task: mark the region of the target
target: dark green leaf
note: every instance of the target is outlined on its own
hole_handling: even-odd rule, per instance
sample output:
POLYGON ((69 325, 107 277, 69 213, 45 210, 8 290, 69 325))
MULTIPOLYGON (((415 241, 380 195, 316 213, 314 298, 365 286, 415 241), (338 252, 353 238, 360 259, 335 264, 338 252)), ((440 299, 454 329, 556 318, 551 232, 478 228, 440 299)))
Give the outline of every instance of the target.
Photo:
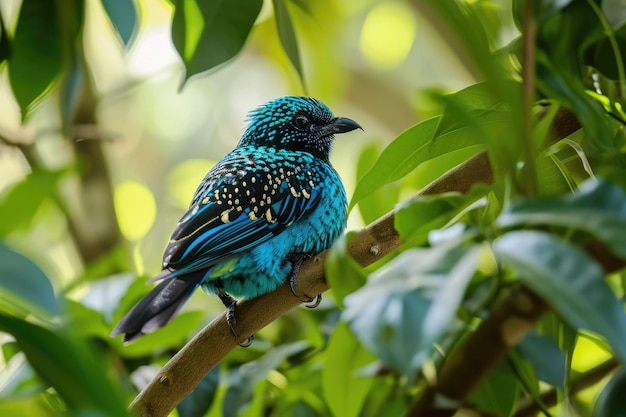
POLYGON ((31 260, 0 243, 0 287, 4 291, 0 291, 0 298, 4 302, 14 305, 25 311, 38 314, 42 317, 60 314, 60 309, 53 288, 48 278, 38 266, 34 264, 31 260))
POLYGON ((26 118, 29 111, 51 86, 61 73, 66 63, 66 59, 71 57, 75 52, 75 38, 81 29, 83 21, 83 2, 79 0, 69 0, 62 5, 58 2, 54 1, 24 0, 21 7, 17 25, 13 39, 12 54, 8 61, 8 68, 10 83, 14 94, 22 113, 22 119, 26 118))
POLYGON ((234 57, 242 48, 263 4, 263 0, 242 0, 237 2, 226 0, 209 1, 205 0, 177 0, 172 25, 172 36, 173 42, 187 69, 186 75, 187 79, 193 75, 213 68, 234 57))
POLYGON ((514 410, 519 390, 519 386, 515 375, 506 362, 501 362, 498 366, 490 372, 486 378, 482 380, 476 389, 470 394, 469 401, 477 406, 480 410, 485 411, 490 415, 499 416, 510 416, 514 410))
POLYGON ((6 61, 10 57, 12 48, 11 49, 11 44, 4 23, 1 11, 0 12, 0 64, 6 61))
POLYGON ((49 172, 34 171, 29 174, 20 182, 14 185, 0 197, 0 218, 5 219, 11 219, 11 221, 0 222, 0 236, 6 236, 13 231, 22 229, 30 226, 37 212, 45 201, 54 197, 58 181, 64 173, 63 171, 49 172))
POLYGON ((128 45, 129 42, 135 30, 137 20, 135 8, 133 0, 101 0, 104 8, 124 45, 128 45))
POLYGON ((347 237, 342 237, 333 247, 329 252, 325 265, 326 273, 326 278, 332 291, 335 302, 341 307, 343 307, 343 301, 344 297, 362 287, 366 280, 365 274, 361 267, 347 254, 347 237))
POLYGON ((73 411, 95 409, 108 416, 128 416, 127 405, 125 399, 118 389, 117 383, 109 379, 104 366, 106 362, 104 358, 98 357, 89 349, 85 341, 75 337, 65 329, 58 329, 50 330, 17 318, 5 315, 0 313, 0 329, 13 335, 33 368, 44 381, 54 387, 59 394, 64 400, 68 408, 73 411))
POLYGON ((13 92, 22 112, 22 117, 25 118, 28 110, 36 99, 45 91, 59 74, 63 66, 63 52, 62 48, 59 10, 55 1, 25 0, 22 4, 13 41, 13 53, 9 61, 9 77, 13 92))
POLYGON ((609 382, 602 391, 595 405, 594 416, 603 417, 626 417, 626 409, 624 406, 624 395, 626 392, 626 371, 622 366, 611 378, 609 382))
POLYGON ((334 330, 328 344, 325 363, 322 373, 322 383, 325 398, 328 405, 335 417, 357 417, 363 405, 373 379, 358 375, 359 370, 374 361, 375 357, 370 353, 366 351, 349 330, 345 323, 339 322, 334 330))
POLYGON ((305 82, 297 40, 292 21, 287 7, 286 0, 272 0, 277 28, 280 40, 284 50, 289 58, 301 81, 303 86, 305 86, 305 82))
POLYGON ((621 302, 619 302, 604 279, 603 271, 585 252, 546 233, 534 231, 515 231, 504 234, 494 242, 493 249, 497 259, 505 265, 515 270, 523 281, 543 298, 568 322, 574 327, 588 329, 606 338, 611 345, 616 355, 622 359, 626 359, 626 319, 621 302))
POLYGON ((565 356, 553 339, 531 330, 517 346, 518 351, 532 364, 536 374, 539 379, 556 387, 563 389, 565 380, 565 369, 566 365, 565 356))
POLYGON ((626 56, 626 24, 622 24, 619 28, 615 29, 610 35, 605 33, 603 37, 587 46, 583 56, 583 62, 595 68, 608 78, 614 80, 620 80, 620 70, 618 64, 618 56, 621 61, 622 69, 624 71, 624 59, 626 56), (618 50, 615 50, 612 44, 613 39, 618 50))
POLYGON ((595 236, 604 243, 619 256, 626 257, 626 193, 621 187, 602 180, 589 180, 580 185, 579 192, 562 198, 522 199, 513 202, 497 219, 498 226, 507 228, 517 226, 562 226, 585 231, 595 236))
POLYGON ((180 416, 189 417, 200 417, 204 416, 211 406, 213 402, 219 383, 220 367, 216 366, 207 374, 187 397, 186 397, 178 404, 177 409, 180 416))
POLYGON ((536 374, 535 369, 528 360, 521 355, 514 349, 509 352, 507 358, 508 364, 517 377, 519 383, 519 387, 523 390, 524 394, 536 404, 536 406, 542 410, 548 410, 541 398, 540 386, 540 382, 536 374))

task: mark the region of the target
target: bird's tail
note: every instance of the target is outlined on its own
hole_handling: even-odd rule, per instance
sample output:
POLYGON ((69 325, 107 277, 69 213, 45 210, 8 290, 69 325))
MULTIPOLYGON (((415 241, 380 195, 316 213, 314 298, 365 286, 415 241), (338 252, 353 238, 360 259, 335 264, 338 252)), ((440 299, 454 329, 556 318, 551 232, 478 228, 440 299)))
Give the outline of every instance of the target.
POLYGON ((178 277, 166 277, 142 299, 124 316, 113 330, 111 336, 124 334, 123 342, 128 342, 134 340, 163 326, 173 319, 189 298, 200 282, 204 274, 194 273, 178 277))

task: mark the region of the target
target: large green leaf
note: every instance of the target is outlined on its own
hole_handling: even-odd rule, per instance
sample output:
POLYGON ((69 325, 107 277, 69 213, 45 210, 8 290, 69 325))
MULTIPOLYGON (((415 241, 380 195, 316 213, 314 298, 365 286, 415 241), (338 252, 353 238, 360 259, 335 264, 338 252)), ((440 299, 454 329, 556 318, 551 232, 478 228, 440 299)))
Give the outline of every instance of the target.
POLYGON ((476 249, 454 241, 450 241, 427 249, 411 249, 404 252, 371 276, 367 284, 344 299, 346 307, 343 317, 359 340, 374 353, 390 368, 401 374, 407 374, 410 378, 430 352, 432 344, 443 334, 453 320, 469 280, 474 274, 476 263, 476 249))
POLYGON ((560 316, 574 327, 588 329, 602 336, 608 340, 616 355, 622 359, 626 359, 626 317, 621 303, 604 280, 604 274, 599 265, 584 252, 576 247, 546 233, 535 231, 513 231, 503 235, 494 241, 493 248, 496 258, 506 266, 512 268, 527 285, 549 303, 560 316))
POLYGON ((0 306, 5 303, 23 312, 33 313, 47 318, 51 315, 59 315, 60 309, 53 288, 48 278, 38 266, 34 264, 31 260, 0 243, 0 290, 0 306))
POLYGON ((172 28, 172 36, 173 42, 186 67, 186 79, 193 75, 213 68, 232 58, 241 50, 260 11, 263 0, 243 0, 239 1, 221 0, 212 1, 206 0, 176 0, 172 28))
POLYGON ((85 340, 76 337, 66 328, 47 329, 23 320, 0 313, 0 330, 12 334, 31 365, 42 379, 53 387, 63 399, 70 410, 75 411, 98 410, 102 415, 111 416, 128 416, 126 400, 119 390, 117 382, 113 382, 108 376, 105 369, 105 359, 95 354, 85 340))
MULTIPOLYGON (((439 98, 446 106, 443 115, 423 121, 405 131, 384 150, 377 161, 359 181, 350 203, 350 209, 362 199, 381 187, 403 177, 424 162, 464 148, 475 147, 476 153, 484 146, 511 146, 506 143, 516 141, 502 141, 502 137, 516 137, 511 131, 513 124, 512 113, 509 106, 494 95, 490 83, 481 83, 439 98)), ((505 84, 511 90, 517 90, 517 84, 509 82, 505 84)))
POLYGON ((359 370, 375 360, 374 356, 363 348, 349 330, 345 323, 339 322, 334 330, 328 344, 322 377, 323 391, 328 405, 335 417, 357 417, 363 405, 372 382, 371 378, 358 375, 359 370))
POLYGON ((520 226, 563 226, 574 229, 583 230, 598 238, 619 256, 626 257, 626 193, 621 187, 603 180, 589 180, 580 185, 579 192, 560 198, 522 199, 515 201, 501 213, 497 220, 497 225, 504 228, 520 226))
POLYGON ((277 28, 280 40, 284 50, 289 58, 301 81, 303 86, 305 86, 304 72, 303 71, 297 40, 292 21, 287 6, 287 0, 272 0, 277 28))
POLYGON ((124 44, 127 46, 135 30, 137 19, 135 7, 133 0, 102 0, 102 3, 107 14, 116 31, 124 44))

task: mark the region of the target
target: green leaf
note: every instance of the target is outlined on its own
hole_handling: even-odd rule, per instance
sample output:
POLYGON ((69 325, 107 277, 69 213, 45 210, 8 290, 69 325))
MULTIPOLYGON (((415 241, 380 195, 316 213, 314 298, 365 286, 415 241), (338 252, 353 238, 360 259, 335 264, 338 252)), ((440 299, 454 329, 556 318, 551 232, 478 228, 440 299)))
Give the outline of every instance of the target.
POLYGON ((29 112, 36 103, 46 93, 65 67, 66 62, 75 52, 75 39, 81 29, 83 21, 83 2, 79 0, 69 0, 61 4, 55 1, 24 0, 21 7, 17 25, 13 38, 12 53, 8 61, 8 68, 9 78, 13 93, 22 113, 22 119, 26 118, 29 112))
POLYGON ((217 389, 218 389, 220 372, 220 366, 216 366, 203 378, 190 394, 183 399, 177 406, 177 410, 180 416, 191 417, 201 417, 205 415, 213 403, 217 389))
MULTIPOLYGON (((377 189, 406 175, 423 162, 460 149, 475 146, 477 152, 482 148, 476 145, 484 145, 486 138, 480 135, 476 135, 474 129, 467 126, 445 132, 440 135, 435 135, 440 118, 436 117, 417 124, 403 133, 390 144, 383 152, 372 168, 362 177, 357 186, 350 202, 350 208, 377 189)), ((489 124, 489 130, 503 128, 505 124, 495 120, 487 121, 485 118, 484 122, 489 124)))
POLYGON ((119 344, 119 353, 126 358, 130 358, 148 356, 152 354, 156 348, 180 348, 185 342, 193 331, 197 330, 204 316, 203 312, 199 311, 189 311, 178 315, 170 324, 159 329, 153 333, 147 334, 135 341, 126 345, 122 345, 121 339, 115 339, 119 344))
POLYGON ((360 341, 373 352, 390 368, 401 374, 412 375, 429 353, 433 343, 438 339, 453 320, 468 281, 474 273, 476 258, 475 248, 456 242, 447 242, 428 249, 409 249, 391 261, 370 277, 368 283, 360 289, 345 298, 346 309, 342 317, 360 341))
POLYGON ((422 122, 410 128, 393 141, 382 153, 377 161, 363 177, 358 182, 350 203, 350 209, 359 201, 370 194, 375 190, 389 183, 400 179, 421 162, 420 155, 424 160, 429 159, 418 153, 428 153, 429 145, 436 131, 440 118, 439 116, 422 122), (413 158, 414 153, 417 153, 413 158))
POLYGON ((96 409, 108 416, 127 416, 126 402, 124 397, 118 390, 117 382, 113 382, 107 375, 104 365, 106 361, 92 352, 85 341, 76 337, 64 328, 57 328, 52 330, 0 313, 0 329, 13 335, 33 368, 42 379, 53 387, 64 400, 68 408, 75 411, 96 409))
POLYGON ((274 348, 257 360, 246 363, 237 370, 229 375, 230 385, 225 395, 223 402, 222 409, 224 417, 235 417, 241 414, 241 410, 249 404, 254 390, 258 383, 266 379, 267 375, 270 371, 275 369, 286 359, 301 352, 310 346, 307 342, 302 341, 283 345, 274 348))
POLYGON ((593 67, 599 71, 609 79, 616 80, 620 80, 620 70, 619 65, 623 68, 626 55, 626 24, 622 23, 620 27, 615 29, 611 34, 605 33, 603 37, 588 45, 584 52, 583 59, 584 63, 593 67), (612 44, 615 40, 616 51, 612 44), (620 55, 616 57, 616 52, 620 55))
POLYGON ((517 346, 519 353, 532 364, 536 374, 539 379, 556 387, 564 389, 566 360, 564 353, 559 348, 552 338, 531 330, 517 346))
POLYGON ((13 40, 13 53, 9 60, 9 78, 14 95, 21 109, 23 119, 33 103, 50 85, 59 74, 63 66, 63 53, 61 39, 60 16, 56 1, 24 0, 21 7, 17 25, 13 40))
POLYGON ((263 0, 243 0, 239 1, 221 0, 214 1, 202 0, 176 0, 172 28, 172 40, 186 67, 186 79, 196 74, 213 68, 232 58, 241 50, 258 15, 263 4, 263 0))
POLYGON ((501 416, 510 416, 514 410, 519 390, 519 386, 515 374, 505 362, 500 362, 500 364, 488 374, 488 375, 469 396, 469 401, 477 406, 481 411, 485 411, 488 415, 501 416))
POLYGON ((332 291, 333 298, 338 305, 343 309, 343 299, 349 294, 362 287, 366 280, 365 274, 361 267, 347 254, 347 237, 343 236, 330 250, 325 264, 326 278, 332 291))
POLYGON ((602 241, 619 256, 626 257, 626 192, 620 187, 604 180, 588 180, 581 184, 578 193, 559 198, 523 199, 515 201, 501 213, 497 220, 497 226, 504 228, 533 225, 538 226, 562 226, 585 231, 602 241))
MULTIPOLYGON (((350 203, 350 209, 358 202, 381 187, 405 176, 424 162, 465 148, 474 147, 477 152, 485 146, 512 146, 502 142, 502 136, 511 137, 512 114, 509 106, 493 95, 491 83, 481 83, 452 94, 438 98, 446 104, 444 115, 423 121, 405 131, 384 150, 377 161, 359 181, 350 203)), ((516 91, 519 86, 515 83, 507 82, 507 89, 516 91)))
POLYGON ((4 401, 12 399, 26 398, 43 391, 48 387, 43 386, 36 374, 28 363, 24 354, 20 352, 6 362, 4 366, 0 368, 0 401, 4 401))
POLYGON ((602 391, 595 405, 593 414, 592 415, 600 417, 626 417, 626 410, 624 407, 624 394, 626 391, 626 371, 623 367, 617 371, 616 371, 602 391))
POLYGON ((38 266, 34 264, 31 260, 0 243, 0 287, 4 291, 0 291, 0 299, 4 303, 14 306, 23 311, 37 314, 41 317, 47 318, 51 315, 59 315, 60 309, 53 288, 48 278, 38 266))
POLYGON ((10 56, 12 51, 11 44, 4 22, 1 11, 0 12, 0 64, 6 61, 10 56))
POLYGON ((305 86, 305 80, 296 36, 291 18, 287 6, 286 0, 272 0, 277 28, 279 36, 282 46, 298 75, 301 81, 303 86, 305 86))
POLYGON ((581 250, 546 233, 534 231, 512 231, 496 239, 493 245, 494 254, 499 261, 515 270, 526 285, 536 292, 560 314, 568 323, 576 328, 584 328, 599 334, 608 340, 617 356, 624 360, 626 356, 626 319, 621 303, 604 280, 603 272, 596 262, 581 250))
MULTIPOLYGON (((358 208, 365 224, 369 224, 393 209, 395 204, 399 199, 401 188, 399 183, 395 182, 380 188, 370 193, 368 196, 361 199, 358 208)), ((364 147, 360 155, 357 163, 356 178, 361 179, 374 164, 380 153, 380 145, 377 141, 364 147)))
POLYGON ((429 232, 434 229, 438 229, 444 227, 457 212, 466 205, 466 197, 459 193, 445 193, 434 196, 422 196, 414 198, 399 205, 394 218, 394 226, 401 238, 405 242, 410 241, 418 245, 425 243, 429 232))
POLYGON ((137 22, 136 12, 133 0, 102 0, 103 6, 110 20, 121 39, 124 45, 128 45, 131 38, 135 30, 137 22))
POLYGON ((360 369, 375 361, 375 357, 365 350, 350 331, 345 323, 340 322, 336 326, 328 343, 322 376, 322 386, 327 404, 335 417, 357 417, 363 405, 372 382, 372 378, 357 375, 360 369))
POLYGON ((54 197, 56 192, 58 181, 66 171, 45 172, 39 171, 33 171, 26 176, 23 180, 13 186, 0 197, 0 218, 5 219, 11 219, 11 221, 0 222, 0 237, 6 236, 15 230, 19 230, 30 226, 42 204, 46 201, 54 197))

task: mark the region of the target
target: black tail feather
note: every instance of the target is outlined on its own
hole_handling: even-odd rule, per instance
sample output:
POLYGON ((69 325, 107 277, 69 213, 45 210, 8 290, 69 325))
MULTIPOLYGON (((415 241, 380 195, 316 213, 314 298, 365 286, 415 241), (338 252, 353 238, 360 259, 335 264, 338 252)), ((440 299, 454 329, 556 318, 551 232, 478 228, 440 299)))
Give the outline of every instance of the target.
POLYGON ((123 342, 128 342, 136 339, 145 334, 152 332, 170 322, 180 310, 193 292, 199 284, 201 277, 198 273, 193 276, 176 277, 164 279, 141 300, 123 317, 111 333, 112 337, 120 334, 124 334, 123 342))

